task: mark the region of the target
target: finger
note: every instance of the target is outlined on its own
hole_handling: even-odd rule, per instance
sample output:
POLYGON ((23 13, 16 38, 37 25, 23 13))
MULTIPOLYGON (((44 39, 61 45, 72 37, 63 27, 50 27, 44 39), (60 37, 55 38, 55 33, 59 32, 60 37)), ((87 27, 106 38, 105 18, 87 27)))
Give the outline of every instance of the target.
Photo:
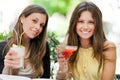
POLYGON ((58 58, 64 58, 66 57, 62 54, 60 54, 56 56, 58 56, 58 58))
POLYGON ((15 58, 15 60, 20 58, 20 57, 14 54, 7 54, 5 57, 5 59, 10 59, 14 60, 15 58))
POLYGON ((19 64, 20 59, 4 59, 5 64, 6 63, 13 64, 19 64))
POLYGON ((55 53, 56 52, 58 54, 62 54, 60 47, 56 47, 55 53))
POLYGON ((16 56, 16 51, 11 49, 8 51, 8 54, 15 54, 16 56))
POLYGON ((8 59, 4 59, 4 63, 6 67, 7 66, 11 67, 15 66, 19 64, 19 59, 15 60, 8 59))
POLYGON ((65 58, 59 58, 58 61, 59 64, 65 64, 66 62, 65 58))

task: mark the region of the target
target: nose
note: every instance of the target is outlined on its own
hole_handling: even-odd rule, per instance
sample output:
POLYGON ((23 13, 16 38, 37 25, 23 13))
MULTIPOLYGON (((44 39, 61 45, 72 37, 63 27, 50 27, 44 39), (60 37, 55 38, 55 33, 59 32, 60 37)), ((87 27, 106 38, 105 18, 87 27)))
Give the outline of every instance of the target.
POLYGON ((85 31, 88 31, 89 29, 89 24, 85 23, 82 25, 82 29, 85 31))
POLYGON ((40 29, 40 25, 38 24, 37 24, 34 26, 36 27, 34 28, 39 30, 40 29))
POLYGON ((84 23, 83 25, 83 29, 84 27, 85 29, 89 27, 90 26, 86 23, 84 23))

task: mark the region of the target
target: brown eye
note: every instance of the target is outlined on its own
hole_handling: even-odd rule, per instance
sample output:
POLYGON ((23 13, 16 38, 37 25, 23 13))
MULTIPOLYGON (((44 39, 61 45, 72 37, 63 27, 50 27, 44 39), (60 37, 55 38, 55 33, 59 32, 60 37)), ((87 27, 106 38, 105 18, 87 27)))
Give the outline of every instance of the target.
POLYGON ((94 24, 94 21, 89 21, 88 23, 90 24, 94 24))
POLYGON ((32 19, 33 23, 37 23, 37 20, 33 20, 32 19))
POLYGON ((40 27, 44 28, 42 27, 46 26, 44 24, 40 24, 40 27))
POLYGON ((83 23, 85 21, 79 20, 78 19, 78 23, 83 23))

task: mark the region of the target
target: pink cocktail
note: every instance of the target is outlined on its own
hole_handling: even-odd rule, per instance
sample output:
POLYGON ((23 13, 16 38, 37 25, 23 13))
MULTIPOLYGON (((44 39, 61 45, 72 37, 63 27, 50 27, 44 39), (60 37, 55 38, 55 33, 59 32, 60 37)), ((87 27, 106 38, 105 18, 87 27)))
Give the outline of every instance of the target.
POLYGON ((67 45, 65 48, 64 53, 63 51, 63 56, 64 54, 65 58, 69 58, 72 54, 73 52, 77 50, 77 46, 71 46, 67 45))

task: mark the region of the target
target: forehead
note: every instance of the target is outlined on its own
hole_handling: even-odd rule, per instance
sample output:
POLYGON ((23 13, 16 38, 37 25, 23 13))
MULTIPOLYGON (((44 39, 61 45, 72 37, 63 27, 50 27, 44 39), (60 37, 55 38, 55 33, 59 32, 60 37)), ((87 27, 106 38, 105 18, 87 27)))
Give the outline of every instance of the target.
POLYGON ((81 12, 80 16, 84 16, 82 15, 88 16, 92 16, 92 13, 90 11, 86 10, 86 11, 81 12))
POLYGON ((27 17, 46 17, 46 15, 42 13, 32 13, 27 17))
POLYGON ((34 19, 39 20, 45 22, 46 20, 46 15, 42 13, 33 13, 31 14, 26 18, 30 19, 34 19))
POLYGON ((84 18, 89 19, 89 18, 93 19, 92 14, 90 11, 84 11, 80 14, 79 18, 84 18))

